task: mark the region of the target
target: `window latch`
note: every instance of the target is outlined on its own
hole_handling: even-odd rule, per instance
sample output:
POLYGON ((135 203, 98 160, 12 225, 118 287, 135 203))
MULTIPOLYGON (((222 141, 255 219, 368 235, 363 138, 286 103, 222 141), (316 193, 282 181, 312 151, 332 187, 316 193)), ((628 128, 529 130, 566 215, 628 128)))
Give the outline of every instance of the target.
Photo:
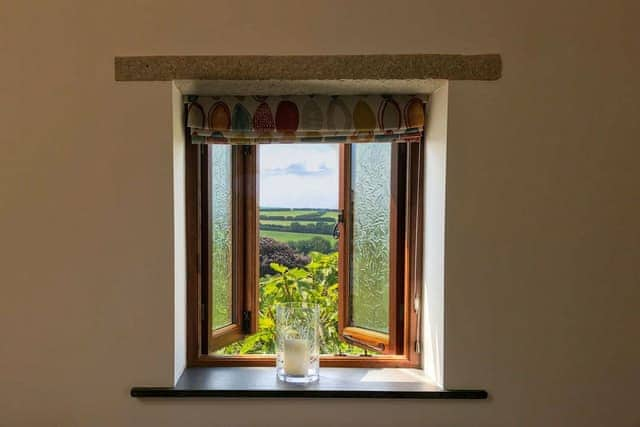
POLYGON ((332 237, 333 235, 334 239, 339 239, 340 235, 339 225, 344 222, 344 210, 339 210, 337 220, 332 232, 332 237))

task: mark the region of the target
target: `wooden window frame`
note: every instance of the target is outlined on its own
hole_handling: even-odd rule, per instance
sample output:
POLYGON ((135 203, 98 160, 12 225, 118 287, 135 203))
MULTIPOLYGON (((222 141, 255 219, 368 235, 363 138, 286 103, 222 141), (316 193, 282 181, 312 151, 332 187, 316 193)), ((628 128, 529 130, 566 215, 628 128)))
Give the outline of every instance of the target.
MULTIPOLYGON (((209 146, 192 144, 187 133, 186 156, 186 201, 187 270, 187 366, 275 366, 275 355, 252 355, 224 356, 211 354, 212 349, 232 342, 257 330, 259 264, 258 249, 259 218, 258 211, 258 146, 234 146, 232 156, 234 180, 233 228, 234 250, 234 311, 232 324, 211 333, 209 262, 207 221, 202 220, 209 217, 207 196, 211 178, 208 163, 209 146)), ((396 233, 392 233, 390 256, 395 260, 390 267, 390 333, 383 354, 371 356, 321 355, 320 366, 335 367, 420 367, 419 343, 420 339, 420 305, 422 282, 422 237, 423 223, 422 192, 424 144, 392 144, 392 196, 398 203, 392 203, 391 224, 396 233)), ((361 345, 383 338, 368 331, 350 327, 346 322, 348 311, 348 292, 344 276, 349 271, 344 263, 346 257, 341 256, 339 267, 340 297, 340 332, 347 342, 355 340, 361 345)), ((346 253, 344 245, 348 244, 349 225, 347 220, 341 224, 340 253, 346 253)), ((347 162, 350 145, 340 145, 342 161, 347 162)), ((344 186, 341 181, 340 188, 341 205, 345 200, 344 186)), ((343 176, 346 166, 341 166, 343 176)))
POLYGON ((201 251, 201 266, 207 266, 201 270, 202 281, 201 285, 203 313, 208 314, 201 322, 204 333, 202 347, 210 353, 257 331, 257 321, 256 317, 258 296, 256 286, 249 286, 258 280, 257 255, 245 249, 257 246, 257 234, 258 230, 256 201, 257 183, 254 157, 258 151, 256 147, 231 146, 232 180, 232 319, 231 324, 213 331, 210 312, 212 282, 209 277, 211 257, 209 224, 211 224, 210 201, 210 188, 212 180, 212 170, 208 167, 211 154, 211 145, 202 145, 199 152, 201 179, 200 184, 201 218, 209 218, 200 224, 202 246, 207 249, 201 251), (206 331, 212 331, 208 338, 206 331))
POLYGON ((405 280, 404 260, 407 255, 402 248, 406 247, 407 237, 405 226, 409 214, 407 210, 407 192, 408 174, 403 176, 400 165, 406 165, 407 157, 407 144, 391 144, 391 184, 389 254, 389 333, 386 334, 351 325, 351 267, 353 220, 351 192, 352 170, 352 144, 342 144, 340 148, 340 165, 339 204, 343 219, 340 224, 340 228, 339 289, 339 334, 343 340, 354 345, 383 354, 392 355, 404 353, 404 307, 409 307, 405 290, 407 284, 405 280))

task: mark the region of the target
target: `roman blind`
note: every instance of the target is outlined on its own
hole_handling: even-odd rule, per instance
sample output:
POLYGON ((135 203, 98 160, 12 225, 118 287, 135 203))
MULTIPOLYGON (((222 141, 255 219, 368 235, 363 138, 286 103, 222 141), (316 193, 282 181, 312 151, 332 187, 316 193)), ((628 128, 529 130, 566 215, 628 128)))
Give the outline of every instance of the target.
POLYGON ((379 95, 333 96, 306 95, 302 96, 189 96, 184 99, 188 107, 187 122, 192 142, 198 144, 231 144, 246 145, 276 143, 339 143, 384 142, 414 143, 422 141, 426 115, 426 96, 410 95, 379 95))

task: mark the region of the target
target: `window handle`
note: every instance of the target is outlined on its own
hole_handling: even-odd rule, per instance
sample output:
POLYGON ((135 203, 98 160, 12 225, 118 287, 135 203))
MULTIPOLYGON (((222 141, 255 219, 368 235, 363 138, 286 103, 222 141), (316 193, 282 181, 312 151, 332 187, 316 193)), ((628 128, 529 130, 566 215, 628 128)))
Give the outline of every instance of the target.
POLYGON ((339 224, 344 222, 343 221, 344 217, 343 214, 343 210, 339 211, 337 220, 332 232, 332 237, 333 235, 334 239, 339 239, 340 235, 339 224))

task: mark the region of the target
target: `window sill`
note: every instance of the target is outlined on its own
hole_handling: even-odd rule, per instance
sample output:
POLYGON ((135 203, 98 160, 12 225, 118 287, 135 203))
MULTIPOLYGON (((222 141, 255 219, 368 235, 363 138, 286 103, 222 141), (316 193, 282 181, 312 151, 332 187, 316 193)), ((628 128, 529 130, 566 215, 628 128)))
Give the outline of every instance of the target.
POLYGON ((233 398, 242 397, 267 398, 281 397, 294 398, 376 398, 425 399, 487 399, 488 393, 484 390, 445 390, 431 383, 422 376, 421 370, 411 369, 321 368, 319 382, 305 386, 284 384, 276 380, 274 368, 258 367, 224 367, 208 368, 195 367, 186 369, 175 387, 132 387, 130 396, 139 398, 160 397, 229 397, 233 398))

